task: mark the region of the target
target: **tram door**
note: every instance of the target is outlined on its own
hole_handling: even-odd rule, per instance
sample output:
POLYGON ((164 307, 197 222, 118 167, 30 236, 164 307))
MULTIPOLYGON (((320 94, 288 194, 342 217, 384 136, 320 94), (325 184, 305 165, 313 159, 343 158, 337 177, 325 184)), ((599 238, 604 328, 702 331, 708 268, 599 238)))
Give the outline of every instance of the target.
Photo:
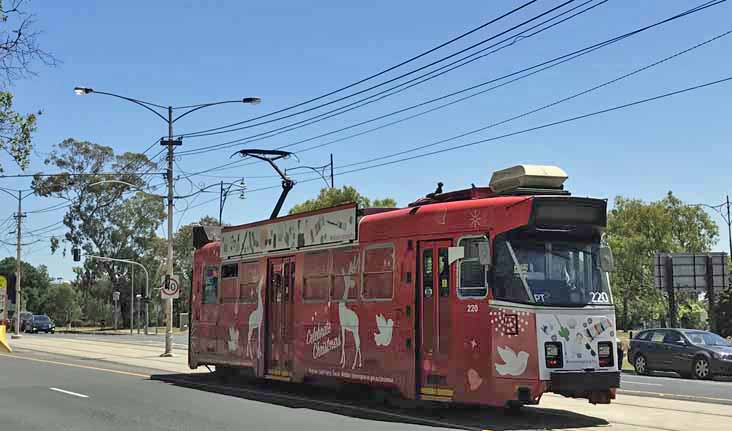
POLYGON ((267 295, 267 336, 265 340, 266 352, 266 359, 265 368, 267 377, 284 380, 289 380, 291 374, 294 354, 293 348, 292 309, 295 274, 295 257, 269 259, 267 295))
POLYGON ((418 328, 420 339, 418 368, 419 372, 417 392, 422 399, 442 400, 452 398, 453 391, 447 381, 449 362, 450 335, 451 331, 450 303, 452 291, 448 250, 451 244, 449 240, 419 241, 419 276, 417 285, 420 316, 418 323, 418 328))

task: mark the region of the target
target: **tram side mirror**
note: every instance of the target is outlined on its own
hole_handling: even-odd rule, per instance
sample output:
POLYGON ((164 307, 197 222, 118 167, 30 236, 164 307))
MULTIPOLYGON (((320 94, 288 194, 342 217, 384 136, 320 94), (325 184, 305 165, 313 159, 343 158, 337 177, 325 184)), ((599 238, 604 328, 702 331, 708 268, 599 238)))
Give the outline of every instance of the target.
POLYGON ((465 251, 464 247, 460 246, 456 247, 449 247, 448 250, 448 258, 449 264, 451 264, 456 261, 464 258, 465 252, 465 251))
POLYGON ((604 245, 599 248, 599 264, 602 271, 607 272, 612 272, 614 268, 614 262, 612 252, 609 246, 604 245))

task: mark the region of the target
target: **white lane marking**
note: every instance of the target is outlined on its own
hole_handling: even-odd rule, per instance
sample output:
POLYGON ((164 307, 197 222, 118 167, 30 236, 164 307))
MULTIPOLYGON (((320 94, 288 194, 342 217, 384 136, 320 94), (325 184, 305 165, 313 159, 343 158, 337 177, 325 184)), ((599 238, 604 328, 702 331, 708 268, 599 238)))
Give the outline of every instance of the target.
POLYGON ((661 398, 676 399, 695 401, 703 400, 718 401, 728 404, 730 403, 730 399, 718 398, 701 396, 697 396, 677 394, 664 393, 644 391, 629 390, 625 389, 620 389, 619 393, 623 393, 631 395, 636 394, 643 395, 647 394, 657 396, 661 398))
POLYGON ((620 385, 625 384, 641 385, 652 386, 663 386, 665 385, 654 383, 646 383, 629 381, 625 381, 620 383, 622 384, 620 385))
POLYGON ((86 395, 69 391, 53 387, 48 388, 53 391, 54 391, 70 395, 75 396, 82 398, 90 398, 86 395))

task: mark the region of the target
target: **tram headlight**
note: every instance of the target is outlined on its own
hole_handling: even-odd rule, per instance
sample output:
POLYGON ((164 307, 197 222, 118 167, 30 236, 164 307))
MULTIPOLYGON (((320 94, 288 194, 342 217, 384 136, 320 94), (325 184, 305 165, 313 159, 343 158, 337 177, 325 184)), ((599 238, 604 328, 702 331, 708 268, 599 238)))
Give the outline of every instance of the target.
POLYGON ((545 352, 546 368, 561 368, 563 364, 562 346, 560 342, 545 342, 545 352))
POLYGON ((606 342, 598 342, 598 351, 599 365, 602 367, 610 367, 614 365, 614 358, 612 344, 613 343, 605 341, 606 342))

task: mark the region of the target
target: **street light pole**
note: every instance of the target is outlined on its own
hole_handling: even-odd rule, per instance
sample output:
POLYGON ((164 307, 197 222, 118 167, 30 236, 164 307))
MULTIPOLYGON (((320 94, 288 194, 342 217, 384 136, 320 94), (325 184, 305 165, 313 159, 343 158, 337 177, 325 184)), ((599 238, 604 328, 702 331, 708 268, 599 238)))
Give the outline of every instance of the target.
POLYGON ((135 310, 134 303, 135 299, 134 276, 134 267, 132 267, 131 270, 131 287, 130 310, 130 335, 133 335, 134 323, 134 308, 135 310))
MULTIPOLYGON (((173 183, 173 168, 174 156, 173 145, 181 145, 181 139, 173 140, 173 123, 185 116, 200 109, 223 104, 235 103, 256 104, 260 103, 261 99, 257 97, 248 97, 236 100, 230 100, 186 106, 174 107, 170 106, 166 108, 160 105, 108 92, 99 91, 86 87, 75 87, 74 92, 78 95, 83 95, 95 93, 122 99, 136 104, 146 109, 165 121, 168 126, 168 135, 167 140, 163 140, 161 143, 168 146, 167 169, 166 173, 168 190, 167 197, 167 225, 168 247, 167 270, 168 280, 172 279, 174 270, 173 253, 173 202, 174 198, 173 183), (173 118, 173 109, 187 109, 182 113, 173 118), (167 117, 160 113, 160 109, 167 109, 167 117)), ((166 321, 165 350, 161 356, 166 357, 172 356, 172 325, 173 299, 166 299, 165 309, 166 313, 166 321)))

